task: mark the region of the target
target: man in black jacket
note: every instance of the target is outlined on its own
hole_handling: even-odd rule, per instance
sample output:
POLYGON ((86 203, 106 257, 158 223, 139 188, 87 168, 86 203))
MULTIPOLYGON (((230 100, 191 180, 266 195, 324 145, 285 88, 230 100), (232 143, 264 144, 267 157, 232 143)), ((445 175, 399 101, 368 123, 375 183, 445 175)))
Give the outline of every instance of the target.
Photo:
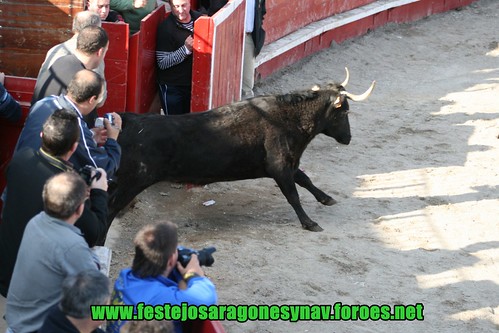
MULTIPOLYGON (((42 146, 39 150, 25 149, 15 154, 7 169, 7 194, 3 212, 3 219, 0 225, 0 294, 6 296, 25 227, 31 218, 43 210, 42 190, 46 180, 53 175, 74 169, 68 160, 78 146, 80 131, 77 116, 71 111, 62 109, 56 111, 48 118, 43 127, 42 134, 42 146)), ((102 169, 96 169, 102 173, 101 181, 94 180, 89 188, 90 198, 85 204, 84 211, 82 215, 75 224, 81 231, 89 246, 100 245, 104 240, 107 230, 107 202, 108 196, 107 192, 106 172, 102 169)))
POLYGON ((265 0, 247 0, 246 3, 245 31, 246 30, 243 69, 242 92, 242 98, 244 99, 253 97, 254 95, 253 89, 254 85, 254 65, 256 56, 259 54, 264 44, 265 38, 265 33, 263 26, 264 15, 266 15, 265 0))
POLYGON ((201 13, 191 10, 189 0, 170 0, 170 4, 172 12, 158 27, 157 34, 156 56, 158 69, 157 74, 159 86, 160 100, 165 114, 170 115, 184 114, 190 112, 192 69, 193 62, 192 58, 194 22, 201 16, 201 13))

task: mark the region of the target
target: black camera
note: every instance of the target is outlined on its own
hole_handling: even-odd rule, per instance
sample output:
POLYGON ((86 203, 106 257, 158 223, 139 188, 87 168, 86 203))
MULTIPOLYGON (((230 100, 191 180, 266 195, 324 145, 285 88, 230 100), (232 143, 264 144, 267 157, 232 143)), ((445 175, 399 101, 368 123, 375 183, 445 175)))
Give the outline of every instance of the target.
POLYGON ((200 265, 209 267, 214 263, 214 259, 212 255, 217 249, 214 247, 208 247, 201 250, 197 250, 181 247, 183 246, 178 246, 178 260, 184 268, 186 267, 190 260, 192 254, 196 254, 198 257, 200 265))
POLYGON ((94 179, 99 180, 102 175, 102 173, 92 166, 88 165, 86 165, 78 170, 79 175, 80 175, 88 186, 92 186, 91 185, 94 179), (95 171, 93 177, 92 175, 92 171, 95 171))

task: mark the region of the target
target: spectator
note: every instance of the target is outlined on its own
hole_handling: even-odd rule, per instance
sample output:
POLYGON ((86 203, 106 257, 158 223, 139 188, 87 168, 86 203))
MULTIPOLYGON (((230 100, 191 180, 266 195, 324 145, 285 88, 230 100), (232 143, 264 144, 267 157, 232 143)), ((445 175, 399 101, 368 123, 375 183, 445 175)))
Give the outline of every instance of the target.
POLYGON ((131 321, 126 323, 122 328, 120 332, 123 333, 174 333, 174 324, 170 321, 164 320, 158 321, 160 320, 149 321, 143 320, 141 321, 131 321))
POLYGON ((66 92, 67 86, 75 74, 82 69, 96 69, 104 60, 109 44, 108 36, 105 30, 100 27, 92 26, 87 26, 80 31, 77 36, 77 43, 74 53, 59 58, 52 64, 48 70, 40 73, 35 86, 33 97, 31 103, 32 107, 38 101, 45 97, 52 95, 59 95, 66 92))
POLYGON ((0 117, 5 118, 12 122, 16 122, 20 120, 22 114, 20 105, 9 93, 4 86, 5 78, 5 74, 2 72, 0 72, 0 117))
POLYGON ((95 107, 103 90, 103 79, 94 72, 84 69, 76 73, 69 84, 67 94, 58 96, 50 96, 43 99, 33 105, 22 130, 15 149, 16 153, 27 147, 37 150, 40 146, 40 131, 45 120, 56 110, 61 107, 73 111, 80 119, 79 123, 81 136, 78 147, 69 160, 77 170, 86 165, 103 168, 109 177, 113 176, 119 166, 121 154, 121 149, 117 141, 121 127, 121 118, 117 113, 113 113, 114 121, 114 126, 110 124, 108 120, 104 120, 106 129, 105 133, 106 137, 96 138, 83 120, 84 116, 89 114, 95 107), (104 146, 98 147, 94 139, 99 142, 104 142, 104 146))
POLYGON ((139 31, 140 29, 141 20, 149 14, 156 8, 157 4, 157 0, 110 0, 110 8, 120 13, 124 17, 125 22, 129 24, 130 34, 133 34, 139 31))
POLYGON ((243 70, 242 89, 242 98, 245 99, 253 97, 255 60, 256 57, 260 52, 264 44, 265 38, 265 32, 262 26, 263 24, 264 16, 266 13, 265 0, 246 0, 246 7, 245 28, 246 34, 244 52, 243 70))
POLYGON ((209 16, 213 15, 224 6, 227 4, 228 0, 200 0, 199 2, 199 6, 198 11, 209 16))
POLYGON ((124 22, 123 17, 117 12, 113 10, 110 10, 110 0, 87 0, 87 10, 98 14, 101 20, 106 22, 117 23, 124 22))
MULTIPOLYGON (((69 275, 76 274, 82 271, 99 270, 93 259, 91 251, 78 228, 73 226, 83 212, 88 193, 87 185, 78 174, 71 172, 64 172, 51 177, 45 184, 42 196, 44 204, 44 211, 32 218, 26 227, 20 247, 7 297, 5 317, 10 330, 15 333, 34 332, 40 328, 51 307, 60 301, 62 281, 69 275)), ((98 182, 101 188, 105 187, 105 180, 102 176, 98 182)))
POLYGON ((170 4, 172 12, 158 27, 157 36, 156 56, 158 69, 157 74, 159 86, 160 101, 165 114, 170 115, 184 114, 190 112, 190 107, 192 79, 192 65, 193 35, 194 23, 201 15, 201 13, 190 10, 190 0, 170 0, 170 4))
MULTIPOLYGON (((74 54, 77 47, 77 39, 80 32, 85 28, 89 26, 101 27, 101 20, 97 13, 89 11, 81 11, 74 16, 72 29, 73 35, 70 39, 53 47, 47 52, 45 60, 40 69, 37 79, 38 82, 43 74, 45 76, 48 69, 57 59, 67 55, 74 54)), ((105 64, 102 60, 94 71, 101 75, 105 80, 105 64)), ((106 86, 104 92, 97 106, 100 107, 104 104, 107 97, 107 88, 106 86)))
MULTIPOLYGON (((135 249, 135 254, 131 268, 122 270, 114 285, 112 300, 112 305, 135 305, 141 302, 151 305, 161 305, 166 304, 179 305, 184 302, 194 305, 211 305, 216 303, 217 297, 215 286, 204 274, 196 254, 192 255, 191 259, 185 268, 177 261, 178 255, 177 248, 178 242, 176 225, 168 221, 154 225, 147 225, 140 230, 134 239, 135 249)), ((108 322, 107 332, 118 332, 124 322, 120 321, 108 322)), ((180 323, 175 321, 176 333, 181 331, 180 323)))
MULTIPOLYGON (((24 231, 28 223, 32 218, 43 210, 42 190, 46 180, 52 176, 59 173, 72 170, 71 166, 67 161, 78 146, 78 140, 80 133, 77 116, 71 111, 62 109, 54 112, 47 120, 43 126, 42 135, 42 146, 39 150, 25 149, 13 157, 6 171, 7 187, 7 194, 3 212, 3 220, 0 226, 0 293, 6 297, 24 231)), ((75 226, 80 229, 89 247, 102 243, 107 231, 107 184, 94 181, 91 186, 90 195, 90 202, 86 202, 82 216, 76 221, 75 226)))
POLYGON ((91 306, 96 305, 105 305, 109 304, 110 294, 109 286, 110 284, 109 279, 103 274, 97 271, 91 270, 66 277, 62 284, 62 297, 60 303, 52 307, 41 328, 37 333, 78 333, 82 332, 97 333, 103 333, 104 331, 98 328, 105 321, 92 320, 91 306))

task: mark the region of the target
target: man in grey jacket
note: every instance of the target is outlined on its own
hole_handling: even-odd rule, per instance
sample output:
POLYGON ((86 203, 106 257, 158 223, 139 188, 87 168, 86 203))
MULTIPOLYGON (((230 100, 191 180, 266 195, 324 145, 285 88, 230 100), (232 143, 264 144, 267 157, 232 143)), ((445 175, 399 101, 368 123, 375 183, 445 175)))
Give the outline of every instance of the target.
MULTIPOLYGON (((32 218, 26 227, 18 254, 11 284, 7 295, 6 320, 9 327, 8 332, 20 333, 35 332, 41 327, 48 312, 60 299, 62 281, 69 275, 77 274, 82 271, 99 269, 91 252, 80 231, 74 224, 82 214, 84 209, 84 204, 88 196, 88 188, 82 177, 73 172, 64 172, 51 177, 46 183, 43 190, 44 211, 32 218)), ((107 190, 107 183, 105 175, 98 180, 103 189, 107 190)))

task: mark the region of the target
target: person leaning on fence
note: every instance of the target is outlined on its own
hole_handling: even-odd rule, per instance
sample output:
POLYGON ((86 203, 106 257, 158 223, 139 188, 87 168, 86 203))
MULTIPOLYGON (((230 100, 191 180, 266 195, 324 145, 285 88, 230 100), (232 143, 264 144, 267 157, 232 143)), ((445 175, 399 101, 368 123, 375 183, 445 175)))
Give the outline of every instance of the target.
POLYGON ((193 59, 192 55, 193 47, 193 38, 194 22, 203 14, 191 10, 189 0, 170 0, 171 14, 159 24, 157 32, 156 57, 157 63, 157 75, 161 105, 166 115, 172 115, 185 114, 190 112, 190 107, 192 80, 192 71, 193 59))
POLYGON ((12 122, 16 122, 20 120, 22 113, 20 104, 16 101, 4 87, 5 74, 2 72, 0 72, 0 117, 8 120, 12 122))
MULTIPOLYGON (((3 207, 3 219, 0 225, 0 294, 6 296, 11 280, 14 267, 25 228, 28 223, 32 218, 43 210, 42 190, 48 178, 56 174, 74 169, 67 161, 77 148, 80 130, 77 116, 71 111, 62 109, 54 112, 43 125, 41 149, 26 149, 14 155, 6 170, 6 178, 7 184, 5 200, 3 207)), ((90 188, 90 200, 86 201, 82 215, 75 224, 81 231, 89 247, 103 243, 108 227, 107 220, 108 206, 107 183, 93 181, 90 188)), ((99 169, 102 174, 105 179, 105 170, 99 169)))
MULTIPOLYGON (((166 304, 179 305, 184 302, 193 305, 214 305, 217 300, 217 294, 214 285, 205 275, 199 263, 198 257, 194 254, 185 268, 177 261, 178 257, 177 244, 178 246, 177 226, 170 222, 163 222, 153 225, 147 225, 138 232, 134 240, 135 252, 132 267, 121 271, 115 283, 111 301, 111 305, 135 305, 142 302, 148 305, 162 305, 166 304)), ((118 333, 125 322, 121 321, 114 321, 108 323, 106 332, 118 333)), ((181 332, 181 326, 180 322, 175 322, 175 332, 181 332)))
MULTIPOLYGON (((64 172, 52 176, 45 184, 42 196, 45 210, 32 218, 26 227, 19 250, 7 298, 5 318, 10 330, 15 333, 35 332, 41 327, 51 307, 60 301, 62 281, 69 275, 77 274, 82 271, 99 270, 90 249, 82 236, 81 231, 74 225, 84 211, 85 202, 88 197, 88 188, 81 176, 73 172, 64 172)), ((107 182, 102 177, 99 182, 107 182)))
POLYGON ((105 332, 98 327, 105 323, 103 320, 93 320, 92 316, 91 307, 101 305, 108 305, 110 300, 110 281, 105 275, 98 271, 90 270, 66 277, 62 283, 62 297, 60 302, 51 308, 42 326, 37 333, 103 333, 105 332))

